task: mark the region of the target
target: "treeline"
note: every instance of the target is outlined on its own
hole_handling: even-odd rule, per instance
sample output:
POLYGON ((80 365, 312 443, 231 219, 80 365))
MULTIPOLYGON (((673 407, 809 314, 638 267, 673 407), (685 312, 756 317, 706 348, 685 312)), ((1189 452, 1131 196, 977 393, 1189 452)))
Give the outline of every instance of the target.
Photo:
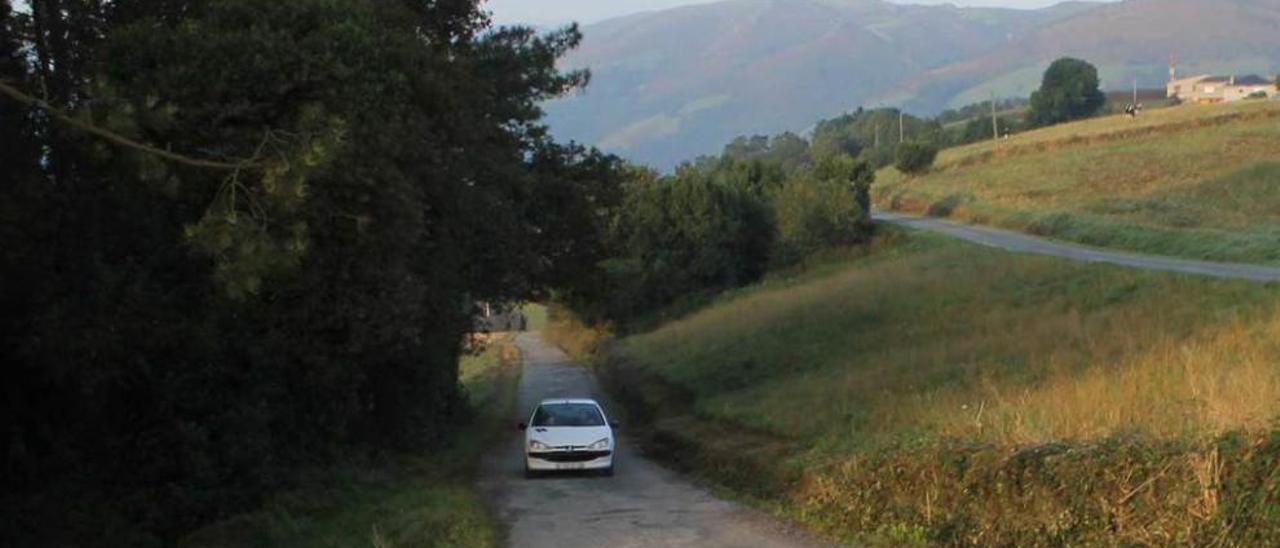
POLYGON ((992 103, 982 103, 944 112, 932 118, 922 117, 903 112, 895 108, 861 109, 819 122, 815 127, 812 138, 814 150, 821 153, 844 152, 865 161, 878 168, 894 165, 898 160, 899 145, 911 142, 914 146, 925 145, 936 150, 990 140, 1031 128, 1026 116, 1026 106, 1030 103, 1024 99, 1012 99, 999 102, 995 105, 997 111, 994 120, 991 111, 992 103))
POLYGON ((9 546, 166 545, 202 524, 252 506, 305 469, 383 451, 426 451, 445 443, 466 410, 457 386, 457 365, 475 302, 534 298, 593 282, 623 177, 617 159, 549 139, 537 104, 586 83, 586 73, 556 71, 555 60, 580 40, 576 28, 540 35, 524 28, 494 30, 472 0, 34 0, 16 5, 0 0, 0 361, 4 364, 0 428, 0 543, 9 546))
POLYGON ((770 270, 788 266, 824 249, 866 242, 871 234, 870 191, 876 172, 871 164, 855 159, 848 150, 820 149, 792 133, 771 137, 745 137, 728 144, 720 156, 704 157, 680 166, 673 175, 663 176, 646 168, 630 167, 621 203, 603 235, 608 258, 601 262, 593 283, 559 295, 561 301, 590 322, 612 322, 623 328, 677 303, 757 281, 770 270))
POLYGON ((757 169, 767 171, 774 179, 796 173, 798 168, 816 166, 818 159, 845 157, 861 162, 876 170, 894 165, 906 173, 927 170, 939 150, 994 138, 998 129, 1001 136, 1030 127, 1026 119, 1025 100, 1007 100, 997 105, 998 113, 993 125, 990 102, 944 112, 935 118, 925 118, 907 113, 895 108, 867 109, 863 108, 818 122, 808 139, 790 132, 772 136, 758 135, 738 137, 726 146, 721 155, 697 158, 689 164, 698 170, 714 172, 722 180, 735 170, 744 169, 741 162, 725 162, 729 160, 750 160, 757 169))

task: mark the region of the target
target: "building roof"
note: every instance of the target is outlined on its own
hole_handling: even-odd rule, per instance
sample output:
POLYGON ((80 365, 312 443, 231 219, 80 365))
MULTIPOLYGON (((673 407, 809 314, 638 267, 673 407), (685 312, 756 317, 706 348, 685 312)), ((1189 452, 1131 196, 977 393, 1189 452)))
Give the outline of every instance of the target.
POLYGON ((1240 86, 1263 85, 1274 84, 1273 80, 1266 79, 1256 75, 1247 75, 1242 77, 1224 76, 1213 76, 1205 78, 1202 81, 1206 83, 1230 83, 1234 80, 1234 85, 1240 86))
POLYGON ((1275 81, 1255 75, 1250 75, 1242 77, 1236 78, 1235 83, 1237 85, 1265 85, 1274 83, 1275 81))

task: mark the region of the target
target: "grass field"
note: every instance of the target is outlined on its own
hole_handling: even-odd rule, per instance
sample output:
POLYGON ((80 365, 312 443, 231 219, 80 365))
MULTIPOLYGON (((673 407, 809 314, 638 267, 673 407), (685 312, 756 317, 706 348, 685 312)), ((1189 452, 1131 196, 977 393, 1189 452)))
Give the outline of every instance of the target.
POLYGON ((874 191, 878 207, 953 217, 1104 247, 1211 260, 1280 264, 1280 161, 1280 101, 1251 101, 1218 106, 1189 106, 1152 110, 1135 120, 1122 116, 1112 116, 1027 132, 1000 143, 986 142, 943 151, 933 172, 919 177, 906 177, 891 169, 882 171, 874 191))
MULTIPOLYGON (((830 263, 734 293, 694 314, 616 343, 604 367, 606 373, 640 375, 671 389, 666 401, 649 401, 668 445, 681 446, 693 469, 722 479, 731 470, 751 470, 738 486, 751 489, 765 477, 792 478, 771 499, 803 522, 857 539, 881 538, 892 544, 915 540, 978 545, 1088 544, 1108 538, 1126 543, 1168 545, 1219 534, 1232 538, 1247 532, 1205 505, 1204 493, 1227 500, 1214 481, 1228 449, 1217 450, 1216 440, 1269 433, 1280 412, 1280 287, 1156 273, 1001 252, 925 234, 889 231, 866 257, 830 263), (1016 477, 1007 490, 981 496, 974 493, 1016 477), (753 450, 762 451, 760 469, 739 461, 753 450), (1111 530, 1101 522, 1141 514, 1111 530), (1136 488, 1146 481, 1152 498, 1136 499, 1136 488), (1021 456, 1030 451, 1037 471, 1027 472, 1021 456), (662 409, 686 409, 684 416, 661 417, 662 409), (1034 498, 1036 509, 1012 508, 1034 498)), ((1280 519, 1280 465, 1267 460, 1260 506, 1241 506, 1280 519)), ((633 398, 662 398, 649 386, 633 398)), ((616 384, 642 386, 634 377, 616 384)))
POLYGON ((627 361, 641 364, 697 396, 698 413, 781 435, 819 440, 822 446, 847 447, 890 440, 939 437, 1022 444, 1067 439, 1089 440, 1136 429, 1161 437, 1211 436, 1234 428, 1261 428, 1280 415, 1280 288, 1143 272, 1042 257, 1018 256, 920 234, 829 275, 797 283, 773 281, 649 333, 624 340, 617 351, 627 361))
POLYGON ((497 336, 482 353, 462 359, 460 375, 473 408, 480 410, 469 433, 458 437, 456 444, 447 451, 429 456, 404 455, 354 464, 341 471, 323 470, 308 487, 278 495, 258 511, 244 514, 197 532, 180 544, 188 548, 257 547, 437 547, 481 548, 498 546, 501 540, 497 525, 474 483, 480 454, 489 444, 497 422, 509 416, 518 372, 519 355, 506 334, 497 336))

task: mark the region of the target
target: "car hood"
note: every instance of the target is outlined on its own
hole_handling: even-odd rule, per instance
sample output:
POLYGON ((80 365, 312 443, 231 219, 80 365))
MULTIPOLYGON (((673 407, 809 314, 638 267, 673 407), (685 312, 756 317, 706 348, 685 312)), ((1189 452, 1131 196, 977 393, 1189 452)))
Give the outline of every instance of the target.
POLYGON ((531 440, 535 440, 554 447, 567 446, 585 446, 604 438, 612 438, 611 429, 605 425, 598 427, 529 427, 527 437, 531 440))

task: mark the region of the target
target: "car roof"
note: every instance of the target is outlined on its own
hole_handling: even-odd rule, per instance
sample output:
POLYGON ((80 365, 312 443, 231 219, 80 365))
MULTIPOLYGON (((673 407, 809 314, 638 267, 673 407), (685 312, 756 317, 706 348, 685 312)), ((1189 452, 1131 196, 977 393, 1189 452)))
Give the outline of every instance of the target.
POLYGON ((599 405, 596 400, 587 398, 555 398, 553 399, 545 399, 541 401, 539 405, 554 404, 592 404, 599 405))

